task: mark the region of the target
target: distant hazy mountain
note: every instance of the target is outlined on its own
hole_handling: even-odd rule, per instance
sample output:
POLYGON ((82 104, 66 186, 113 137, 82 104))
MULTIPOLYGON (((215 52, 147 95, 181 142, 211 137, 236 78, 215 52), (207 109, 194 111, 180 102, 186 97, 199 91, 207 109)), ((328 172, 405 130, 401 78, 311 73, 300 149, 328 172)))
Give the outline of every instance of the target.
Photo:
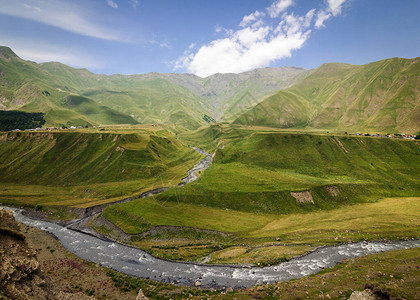
POLYGON ((209 77, 203 78, 190 74, 167 74, 151 73, 177 84, 183 86, 201 98, 207 104, 210 109, 210 113, 216 120, 227 120, 231 119, 240 111, 256 104, 264 97, 291 86, 303 78, 307 74, 307 70, 295 67, 281 67, 277 68, 263 68, 237 74, 230 73, 224 74, 215 74, 209 77))
POLYGON ((411 59, 393 58, 359 66, 336 63, 325 64, 314 70, 304 79, 292 87, 279 92, 263 101, 237 118, 235 123, 281 127, 307 127, 331 129, 366 130, 378 131, 397 130, 414 132, 420 130, 420 58, 411 59))

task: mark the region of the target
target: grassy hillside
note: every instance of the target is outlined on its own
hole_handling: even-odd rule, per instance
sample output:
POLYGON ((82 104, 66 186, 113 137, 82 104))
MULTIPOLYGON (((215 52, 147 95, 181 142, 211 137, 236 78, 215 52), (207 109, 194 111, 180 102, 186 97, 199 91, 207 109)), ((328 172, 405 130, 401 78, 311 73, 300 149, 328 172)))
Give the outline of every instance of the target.
POLYGON ((133 239, 134 244, 159 256, 172 259, 199 259, 214 251, 210 262, 227 262, 274 263, 309 250, 312 246, 364 239, 399 238, 418 236, 419 225, 415 216, 419 214, 418 205, 420 182, 417 175, 420 171, 420 149, 415 141, 408 141, 369 137, 333 136, 329 135, 240 129, 227 126, 214 125, 203 130, 193 133, 190 138, 217 149, 212 165, 195 181, 185 186, 171 189, 150 199, 140 199, 106 208, 104 215, 107 219, 132 235, 145 232, 143 237, 133 239), (222 232, 217 236, 184 231, 191 227, 222 232), (294 245, 299 244, 305 248, 284 248, 283 243, 294 245), (161 228, 161 225, 179 226, 177 230, 161 228), (209 143, 209 136, 218 137, 216 144, 209 143), (274 242, 280 236, 281 243, 274 242))
POLYGON ((163 79, 150 78, 140 75, 129 76, 117 75, 110 76, 96 75, 84 69, 75 69, 56 62, 39 64, 23 60, 16 56, 10 48, 0 46, 0 109, 8 110, 17 109, 29 112, 44 112, 47 125, 63 126, 77 125, 120 124, 151 123, 160 123, 173 124, 178 131, 188 129, 195 129, 205 124, 202 118, 206 110, 206 106, 200 102, 198 97, 185 88, 163 79), (81 105, 71 105, 74 101, 81 105))
POLYGON ((93 86, 87 89, 80 90, 81 95, 91 98, 100 103, 121 112, 134 116, 139 122, 144 124, 151 123, 160 123, 171 124, 186 129, 195 129, 206 124, 202 118, 206 109, 200 102, 198 97, 193 94, 186 89, 163 79, 149 79, 134 75, 132 76, 113 75, 103 79, 107 84, 93 86))
POLYGON ((377 199, 382 196, 415 195, 418 191, 420 183, 416 175, 420 172, 419 158, 420 149, 416 143, 411 141, 341 136, 329 136, 305 134, 292 134, 244 131, 236 130, 230 137, 224 136, 225 147, 218 150, 212 166, 196 181, 186 187, 167 192, 161 196, 164 201, 177 201, 250 212, 266 212, 285 213, 333 208, 344 204, 377 199), (314 203, 298 203, 290 192, 310 190, 314 203))
MULTIPOLYGON (((46 126, 56 125, 57 126, 111 124, 136 124, 137 122, 130 116, 101 105, 91 100, 85 98, 82 105, 80 100, 75 102, 76 96, 70 93, 77 91, 71 84, 90 82, 85 78, 90 77, 92 82, 94 75, 86 71, 82 71, 70 68, 65 66, 68 71, 64 77, 63 73, 52 72, 49 68, 45 68, 47 64, 41 65, 31 62, 22 60, 14 54, 12 50, 6 47, 0 47, 0 109, 8 110, 17 109, 29 112, 41 112, 45 113, 46 126), (74 102, 80 103, 78 105, 70 105, 74 102)), ((64 66, 57 63, 52 63, 52 65, 59 66, 64 66)))
POLYGON ((70 109, 102 124, 137 124, 137 121, 130 116, 124 114, 105 106, 99 105, 94 101, 88 98, 78 96, 71 95, 67 96, 64 102, 66 106, 70 109))
POLYGON ((180 141, 166 131, 154 131, 139 130, 132 134, 119 133, 95 132, 88 133, 83 131, 39 133, 8 133, 0 134, 0 166, 1 178, 0 201, 4 203, 17 203, 25 205, 46 204, 65 205, 88 204, 99 201, 106 201, 110 198, 123 196, 159 187, 176 185, 186 175, 186 171, 193 166, 200 157, 194 150, 184 146, 180 141))
POLYGON ((235 123, 251 125, 262 125, 287 128, 295 127, 300 128, 320 128, 336 130, 377 131, 384 132, 394 130, 405 131, 414 133, 420 130, 419 113, 419 104, 420 91, 419 87, 420 63, 419 58, 413 59, 394 58, 359 66, 340 64, 326 64, 313 71, 303 80, 285 91, 281 91, 265 100, 236 119, 235 123))

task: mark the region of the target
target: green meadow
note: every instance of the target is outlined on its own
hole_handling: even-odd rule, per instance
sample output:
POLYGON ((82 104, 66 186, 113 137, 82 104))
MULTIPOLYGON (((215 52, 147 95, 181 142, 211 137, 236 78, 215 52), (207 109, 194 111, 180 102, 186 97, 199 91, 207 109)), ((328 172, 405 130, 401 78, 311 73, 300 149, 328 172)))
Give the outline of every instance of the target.
POLYGON ((45 205, 86 207, 114 201, 152 189, 165 186, 170 187, 178 184, 188 171, 202 156, 187 146, 166 130, 134 129, 102 128, 95 131, 81 130, 54 132, 32 132, 0 133, 0 183, 0 199, 2 203, 28 206, 45 205))
MULTIPOLYGON (((110 206, 102 212, 105 218, 131 236, 130 243, 160 257, 177 260, 204 261, 211 263, 273 264, 304 253, 317 246, 362 240, 414 238, 419 236, 420 149, 416 141, 332 134, 324 132, 307 132, 215 124, 191 133, 174 134, 162 127, 141 125, 118 126, 47 132, 12 132, 0 134, 0 202, 4 204, 37 207, 85 207, 117 201, 158 187, 173 187, 158 195, 110 206), (203 157, 191 148, 194 144, 215 153, 213 161, 208 169, 200 172, 197 180, 182 187, 178 186, 187 171, 203 157)), ((114 229, 104 225, 94 227, 104 233, 111 233, 114 229)), ((56 217, 69 219, 64 208, 59 208, 56 217)))
POLYGON ((419 198, 420 149, 416 142, 392 139, 297 132, 285 132, 236 128, 215 125, 190 135, 190 143, 194 139, 217 150, 212 164, 197 180, 183 187, 176 187, 156 196, 111 206, 104 211, 104 217, 134 237, 134 244, 158 256, 169 257, 182 260, 199 260, 212 253, 209 263, 247 263, 272 264, 305 252, 316 246, 363 240, 414 238, 419 236, 419 220, 420 215, 419 198), (186 228, 194 228, 219 232, 219 237, 175 234, 152 236, 147 234, 149 230, 161 226, 173 226, 180 231, 186 228), (193 242, 208 245, 216 244, 223 249, 215 251, 215 246, 208 249, 192 249, 185 255, 185 248, 193 242), (163 253, 160 248, 168 243, 172 246, 163 253), (217 137, 211 145, 209 136, 216 133, 217 137), (228 242, 221 237, 227 233, 230 238, 228 242))

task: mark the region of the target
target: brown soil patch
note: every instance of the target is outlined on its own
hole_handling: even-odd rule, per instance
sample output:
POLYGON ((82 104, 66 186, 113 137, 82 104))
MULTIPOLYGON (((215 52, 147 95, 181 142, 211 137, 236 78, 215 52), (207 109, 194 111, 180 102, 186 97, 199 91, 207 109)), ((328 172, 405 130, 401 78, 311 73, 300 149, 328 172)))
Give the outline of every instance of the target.
POLYGON ((334 137, 335 140, 338 144, 344 151, 345 153, 349 153, 349 152, 344 146, 340 140, 336 137, 334 137))
POLYGON ((293 196, 299 204, 300 203, 308 203, 306 202, 314 203, 314 201, 310 191, 308 189, 307 191, 297 192, 291 192, 291 196, 293 196))
POLYGON ((340 192, 339 188, 336 186, 327 186, 326 189, 329 194, 334 197, 338 196, 340 192))

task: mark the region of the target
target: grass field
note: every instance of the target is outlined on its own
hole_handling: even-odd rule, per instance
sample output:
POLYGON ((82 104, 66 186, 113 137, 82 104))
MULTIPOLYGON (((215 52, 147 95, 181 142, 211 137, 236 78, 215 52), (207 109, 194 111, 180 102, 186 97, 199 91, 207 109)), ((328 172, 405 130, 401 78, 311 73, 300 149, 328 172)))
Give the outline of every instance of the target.
MULTIPOLYGON (((103 215, 110 221, 128 233, 139 234, 157 226, 172 226, 212 230, 234 235, 229 242, 220 242, 219 254, 230 253, 228 258, 212 258, 209 262, 214 262, 257 263, 264 264, 283 260, 297 253, 291 248, 280 248, 285 245, 300 245, 308 247, 367 239, 394 239, 418 237, 420 210, 419 206, 420 172, 420 148, 415 142, 409 141, 317 133, 279 131, 278 129, 233 127, 221 124, 193 133, 189 138, 179 137, 187 143, 194 141, 217 151, 212 164, 197 180, 183 187, 176 187, 152 198, 141 199, 107 208, 103 215)), ((175 244, 163 254, 183 260, 196 260, 200 253, 204 256, 212 251, 191 250, 188 254, 178 255, 184 246, 196 242, 209 245, 217 244, 213 239, 177 236, 175 244)), ((173 237, 136 240, 137 245, 159 256, 159 251, 150 247, 151 243, 159 247, 170 242, 173 237)))
POLYGON ((158 187, 177 185, 190 169, 202 156, 183 144, 166 130, 154 128, 149 129, 143 126, 143 128, 123 129, 116 127, 57 132, 17 133, 0 133, 0 170, 1 174, 0 199, 1 203, 31 206, 42 205, 59 205, 85 207, 114 201, 158 187))
POLYGON ((395 299, 399 298, 410 299, 417 299, 420 292, 418 283, 420 276, 420 271, 419 267, 420 259, 420 249, 416 248, 414 249, 393 251, 371 255, 344 262, 331 269, 325 269, 320 273, 300 279, 269 285, 265 285, 242 291, 229 293, 220 296, 220 299, 248 299, 252 298, 257 299, 348 299, 353 291, 362 291, 366 289, 370 290, 377 296, 381 296, 386 299, 395 299))
POLYGON ((182 260, 199 260, 215 250, 215 244, 224 249, 214 253, 209 263, 252 263, 264 265, 277 263, 308 251, 317 246, 366 240, 418 238, 420 234, 420 197, 413 198, 388 198, 372 203, 362 203, 341 207, 333 210, 307 213, 296 213, 288 215, 256 214, 230 210, 215 209, 197 205, 167 202, 159 202, 148 198, 111 206, 105 210, 104 216, 128 233, 137 234, 148 230, 155 225, 169 225, 220 231, 230 233, 228 238, 215 235, 211 236, 195 234, 161 235, 144 239, 136 239, 134 244, 158 256, 182 260), (191 242, 199 245, 199 249, 191 249, 191 242), (182 253, 186 246, 190 247, 187 253, 182 253), (159 247, 166 251, 157 251, 159 247))
POLYGON ((322 135, 318 134, 273 132, 256 130, 230 129, 219 138, 219 143, 225 146, 218 149, 213 163, 198 180, 185 187, 170 190, 156 198, 160 201, 182 202, 255 213, 271 213, 280 214, 338 208, 345 204, 375 201, 384 197, 407 196, 419 196, 420 180, 418 176, 420 172, 420 147, 413 141, 409 141, 359 137, 322 135), (313 198, 313 203, 297 203, 291 192, 309 190, 313 198))

